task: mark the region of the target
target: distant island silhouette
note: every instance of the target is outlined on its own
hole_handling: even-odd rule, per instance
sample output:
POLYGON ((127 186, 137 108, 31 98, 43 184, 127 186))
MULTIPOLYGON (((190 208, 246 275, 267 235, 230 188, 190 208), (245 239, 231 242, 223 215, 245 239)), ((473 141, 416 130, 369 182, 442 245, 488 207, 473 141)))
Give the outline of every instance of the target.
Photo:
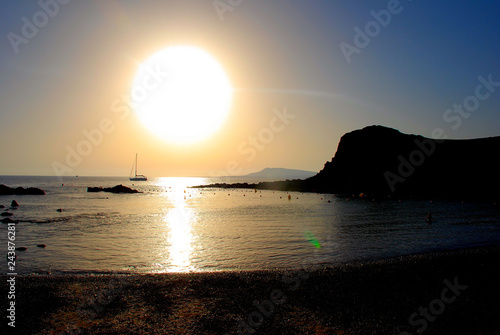
POLYGON ((263 170, 245 175, 239 176, 233 176, 239 178, 256 178, 281 180, 292 179, 305 179, 314 176, 316 172, 295 169, 275 168, 265 168, 263 170))
POLYGON ((404 134, 395 129, 377 125, 353 131, 342 136, 335 154, 331 161, 326 162, 323 169, 310 178, 271 182, 199 185, 195 188, 215 187, 220 188, 248 188, 287 191, 330 193, 349 196, 361 196, 373 199, 392 198, 440 198, 462 200, 497 201, 499 197, 500 187, 500 161, 497 156, 500 151, 500 136, 476 139, 453 140, 431 139, 418 135, 404 134))

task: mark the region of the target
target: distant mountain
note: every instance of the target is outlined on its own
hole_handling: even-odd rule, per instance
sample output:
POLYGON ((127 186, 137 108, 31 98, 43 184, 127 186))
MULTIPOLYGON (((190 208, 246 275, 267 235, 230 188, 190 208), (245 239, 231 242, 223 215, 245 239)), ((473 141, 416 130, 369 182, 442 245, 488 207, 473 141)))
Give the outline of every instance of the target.
POLYGON ((324 168, 317 174, 304 180, 265 182, 254 184, 224 184, 217 187, 243 187, 247 188, 330 193, 359 196, 363 194, 370 198, 410 198, 415 197, 489 201, 500 201, 500 161, 498 157, 500 150, 500 136, 476 139, 456 140, 431 139, 418 135, 403 134, 397 130, 381 126, 370 126, 344 134, 338 145, 337 151, 331 161, 326 162, 324 168))
POLYGON ((252 173, 240 177, 250 178, 254 178, 265 179, 269 180, 272 179, 276 180, 297 179, 305 179, 316 175, 316 172, 309 171, 303 170, 292 169, 278 168, 266 168, 258 172, 252 173))

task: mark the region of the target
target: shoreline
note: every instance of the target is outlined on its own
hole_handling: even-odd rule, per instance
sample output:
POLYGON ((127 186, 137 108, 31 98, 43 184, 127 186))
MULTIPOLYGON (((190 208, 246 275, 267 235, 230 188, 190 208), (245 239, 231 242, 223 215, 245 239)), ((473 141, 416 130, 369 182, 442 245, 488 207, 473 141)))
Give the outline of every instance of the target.
MULTIPOLYGON (((239 273, 296 271, 304 269, 304 265, 300 266, 286 267, 252 268, 243 269, 241 268, 225 268, 221 269, 205 268, 199 268, 184 272, 170 271, 166 270, 163 272, 155 272, 124 270, 100 270, 96 269, 76 270, 72 270, 50 269, 50 271, 42 268, 32 269, 29 273, 25 271, 17 272, 17 277, 44 276, 58 277, 73 276, 132 276, 155 275, 183 275, 196 274, 219 273, 239 273)), ((313 261, 308 263, 307 271, 314 271, 324 268, 332 268, 339 266, 380 262, 401 258, 424 256, 430 254, 437 254, 452 253, 470 249, 479 249, 500 246, 500 240, 496 241, 490 241, 482 243, 473 243, 466 245, 460 245, 449 247, 434 247, 411 253, 395 255, 388 255, 377 258, 365 258, 342 260, 333 260, 328 256, 323 256, 316 258, 312 257, 313 261), (321 259, 329 259, 322 263, 321 259)), ((4 268, 4 272, 8 271, 4 268)), ((0 277, 5 276, 0 274, 0 277)))
MULTIPOLYGON (((16 276, 16 333, 71 333, 72 328, 82 334, 111 333, 236 334, 417 334, 417 329, 429 334, 492 334, 500 328, 498 299, 500 295, 499 245, 424 253, 372 261, 359 261, 312 269, 286 269, 272 270, 120 275, 116 274, 28 275, 16 276)), ((7 310, 7 298, 3 297, 1 309, 7 310)), ((5 317, 0 328, 9 331, 5 317)))
POLYGON ((470 196, 461 196, 437 194, 409 193, 396 193, 386 194, 378 192, 369 192, 353 191, 349 192, 330 189, 322 189, 305 187, 307 180, 297 179, 291 180, 264 181, 255 183, 242 182, 236 183, 215 183, 187 187, 193 189, 222 189, 245 190, 252 189, 263 191, 268 191, 291 192, 330 195, 340 198, 346 198, 357 199, 367 201, 397 201, 432 200, 448 202, 488 203, 492 204, 496 206, 499 199, 496 197, 487 197, 478 195, 470 196))

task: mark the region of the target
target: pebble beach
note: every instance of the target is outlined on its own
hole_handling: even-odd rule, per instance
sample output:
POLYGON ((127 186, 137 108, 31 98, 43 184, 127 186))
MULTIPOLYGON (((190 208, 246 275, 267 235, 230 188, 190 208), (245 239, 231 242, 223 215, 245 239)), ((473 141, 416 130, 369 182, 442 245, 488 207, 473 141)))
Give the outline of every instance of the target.
MULTIPOLYGON (((173 273, 144 275, 111 274, 29 275, 16 277, 15 328, 9 327, 4 319, 1 333, 32 334, 123 334, 127 333, 186 334, 416 334, 498 334, 500 327, 498 299, 500 295, 499 245, 432 253, 419 254, 368 262, 345 263, 327 267, 260 271, 231 271, 177 274, 173 273)), ((7 310, 6 299, 2 299, 2 310, 7 310)), ((3 283, 10 278, 2 276, 3 283)))

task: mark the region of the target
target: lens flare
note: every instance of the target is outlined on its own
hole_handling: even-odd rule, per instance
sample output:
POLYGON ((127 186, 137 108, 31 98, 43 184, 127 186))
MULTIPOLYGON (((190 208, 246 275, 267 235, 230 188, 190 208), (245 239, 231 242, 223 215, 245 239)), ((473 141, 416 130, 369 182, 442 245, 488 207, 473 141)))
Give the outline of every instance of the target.
POLYGON ((305 237, 308 241, 310 243, 316 248, 320 249, 321 247, 321 245, 319 241, 315 238, 314 234, 310 231, 305 231, 305 237))

